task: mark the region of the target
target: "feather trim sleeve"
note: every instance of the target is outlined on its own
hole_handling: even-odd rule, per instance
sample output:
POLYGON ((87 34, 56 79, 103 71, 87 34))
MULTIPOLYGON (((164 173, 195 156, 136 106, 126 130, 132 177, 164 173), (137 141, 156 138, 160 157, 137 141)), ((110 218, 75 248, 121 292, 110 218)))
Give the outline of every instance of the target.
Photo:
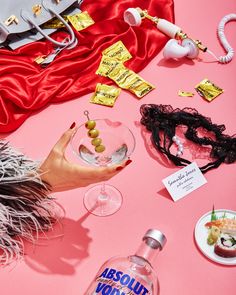
POLYGON ((50 191, 50 186, 42 181, 37 171, 39 163, 28 158, 25 155, 11 147, 5 140, 0 140, 0 265, 6 265, 21 258, 24 253, 23 246, 24 240, 34 241, 37 237, 38 233, 49 230, 57 219, 56 210, 57 205, 49 195, 50 191))

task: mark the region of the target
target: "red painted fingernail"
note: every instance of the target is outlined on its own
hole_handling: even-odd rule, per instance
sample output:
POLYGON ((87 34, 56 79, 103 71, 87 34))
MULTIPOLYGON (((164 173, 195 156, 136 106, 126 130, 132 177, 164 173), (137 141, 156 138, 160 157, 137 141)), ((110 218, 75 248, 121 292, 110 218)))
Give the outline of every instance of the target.
POLYGON ((116 171, 119 171, 123 169, 123 167, 122 166, 118 166, 116 169, 116 171))
POLYGON ((129 165, 132 161, 133 160, 128 159, 125 164, 125 166, 129 165))
POLYGON ((70 127, 70 129, 73 129, 75 127, 76 123, 74 121, 70 127))

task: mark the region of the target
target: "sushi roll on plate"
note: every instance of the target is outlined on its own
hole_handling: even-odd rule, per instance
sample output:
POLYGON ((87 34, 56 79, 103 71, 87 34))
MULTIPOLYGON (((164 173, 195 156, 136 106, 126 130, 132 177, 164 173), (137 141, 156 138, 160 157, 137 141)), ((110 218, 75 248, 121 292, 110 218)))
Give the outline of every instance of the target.
MULTIPOLYGON (((220 252, 218 252, 218 245, 215 253, 215 242, 213 245, 209 245, 207 241, 209 232, 209 228, 205 225, 211 222, 212 211, 210 211, 205 214, 198 220, 196 224, 194 233, 196 244, 201 252, 209 259, 220 264, 227 265, 236 265, 236 256, 229 256, 227 251, 227 257, 222 255, 216 254, 220 252)), ((215 211, 217 220, 225 219, 225 218, 233 220, 236 219, 236 211, 225 209, 219 209, 215 211)), ((233 236, 236 240, 236 236, 231 230, 229 234, 225 232, 229 230, 228 226, 227 230, 224 223, 224 227, 221 227, 221 231, 220 235, 226 235, 233 236)), ((222 240, 224 244, 228 246, 227 250, 234 252, 235 245, 233 246, 230 245, 230 241, 227 242, 222 240)), ((225 252, 223 250, 223 255, 225 252)))
POLYGON ((218 256, 229 258, 236 257, 236 237, 226 233, 222 233, 219 237, 214 247, 214 251, 218 256))

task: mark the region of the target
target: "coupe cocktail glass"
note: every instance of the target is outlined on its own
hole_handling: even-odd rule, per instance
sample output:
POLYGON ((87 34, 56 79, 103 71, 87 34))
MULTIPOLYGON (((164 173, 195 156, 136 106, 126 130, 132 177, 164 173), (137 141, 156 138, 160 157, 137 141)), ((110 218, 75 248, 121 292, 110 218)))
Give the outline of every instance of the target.
MULTIPOLYGON (((77 130, 71 141, 72 147, 75 154, 83 161, 90 165, 102 167, 112 166, 110 165, 118 164, 122 162, 131 155, 135 147, 135 138, 131 130, 121 122, 113 122, 108 119, 96 119, 96 128, 99 132, 99 136, 102 140, 102 143, 105 147, 105 151, 99 153, 95 151, 95 147, 91 143, 92 139, 88 135, 88 129, 86 129, 85 124, 80 125, 77 130)), ((113 186, 106 183, 101 183, 92 187, 85 193, 84 200, 84 204, 87 210, 93 214, 99 216, 108 216, 118 211, 121 206, 123 198, 121 192, 113 186)))

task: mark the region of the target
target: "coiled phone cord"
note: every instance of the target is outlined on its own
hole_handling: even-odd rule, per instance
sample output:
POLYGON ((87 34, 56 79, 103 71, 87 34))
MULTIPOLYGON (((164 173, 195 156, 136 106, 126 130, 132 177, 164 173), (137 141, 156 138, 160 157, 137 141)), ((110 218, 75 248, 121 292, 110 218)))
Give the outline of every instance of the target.
POLYGON ((228 14, 222 18, 218 26, 218 27, 217 31, 219 40, 221 44, 227 53, 225 56, 223 56, 217 57, 214 53, 207 49, 206 53, 207 52, 213 56, 218 62, 223 64, 228 63, 232 60, 234 54, 234 50, 231 46, 226 38, 224 30, 225 28, 226 23, 230 22, 231 21, 236 21, 236 14, 228 14))

